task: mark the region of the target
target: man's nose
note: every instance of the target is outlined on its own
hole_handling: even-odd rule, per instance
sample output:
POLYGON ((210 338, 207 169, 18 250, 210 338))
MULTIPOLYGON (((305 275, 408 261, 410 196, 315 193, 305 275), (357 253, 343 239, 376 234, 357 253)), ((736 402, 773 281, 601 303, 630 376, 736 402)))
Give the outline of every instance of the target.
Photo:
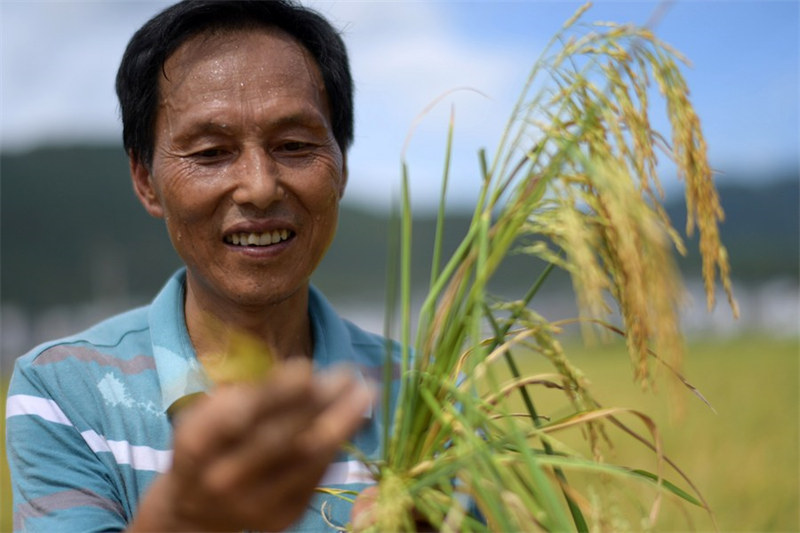
POLYGON ((250 204, 259 209, 266 209, 272 203, 278 199, 282 193, 279 176, 280 170, 276 162, 269 157, 265 150, 259 148, 247 150, 240 155, 237 171, 237 186, 233 193, 233 201, 241 205, 250 204))

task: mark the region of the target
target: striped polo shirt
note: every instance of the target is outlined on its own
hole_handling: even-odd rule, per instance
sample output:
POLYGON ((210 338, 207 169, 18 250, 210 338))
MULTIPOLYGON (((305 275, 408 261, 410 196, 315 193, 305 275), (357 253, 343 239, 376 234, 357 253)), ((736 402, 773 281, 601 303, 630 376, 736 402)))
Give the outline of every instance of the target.
MULTIPOLYGON (((179 398, 209 389, 209 383, 191 345, 184 318, 185 269, 179 270, 168 282, 150 305, 115 316, 79 334, 41 345, 17 360, 7 399, 7 454, 12 477, 15 531, 111 531, 124 529, 136 512, 137 503, 156 476, 170 467, 172 455, 172 428, 166 410, 179 398)), ((384 338, 364 331, 338 316, 324 297, 312 287, 308 300, 314 343, 314 366, 319 369, 342 362, 350 363, 368 379, 380 382, 387 352, 384 338)), ((351 505, 339 497, 320 492, 316 494, 303 517, 291 528, 300 531, 326 531, 347 525, 351 505)), ((330 466, 321 483, 323 487, 359 490, 371 482, 363 463, 343 453, 330 466)), ((352 444, 368 457, 378 457, 382 430, 381 409, 373 409, 352 444)), ((398 385, 398 349, 393 346, 393 398, 398 385)))

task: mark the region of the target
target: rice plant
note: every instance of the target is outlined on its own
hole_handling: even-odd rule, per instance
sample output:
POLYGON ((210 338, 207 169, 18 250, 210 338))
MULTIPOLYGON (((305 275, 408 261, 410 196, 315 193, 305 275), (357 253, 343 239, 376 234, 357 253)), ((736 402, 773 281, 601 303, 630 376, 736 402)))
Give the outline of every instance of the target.
POLYGON ((558 337, 565 322, 549 322, 536 308, 536 295, 552 269, 563 269, 571 276, 584 335, 624 335, 633 365, 633 378, 647 388, 662 368, 670 383, 689 385, 681 376, 682 340, 678 322, 683 290, 673 256, 686 248, 662 206, 663 194, 657 172, 657 157, 670 157, 685 185, 686 233, 698 232, 708 304, 713 307, 716 281, 721 281, 735 314, 726 250, 719 240, 718 224, 723 217, 707 158, 705 141, 680 68, 685 59, 643 27, 607 23, 588 25, 580 23, 588 4, 567 21, 534 65, 493 157, 480 153, 482 185, 470 226, 457 250, 445 262, 441 257, 441 229, 446 220, 447 169, 444 176, 429 290, 419 312, 416 337, 412 340, 410 287, 411 213, 407 167, 403 165, 403 205, 400 217, 399 292, 403 378, 391 428, 386 428, 383 458, 370 463, 378 485, 377 502, 354 528, 381 531, 414 530, 421 522, 439 531, 548 531, 617 529, 596 489, 609 484, 634 501, 644 499, 636 529, 654 528, 664 497, 710 509, 692 483, 663 453, 657 427, 646 414, 622 407, 604 408, 594 399, 580 370, 571 364, 558 337), (541 272, 531 272, 530 289, 517 300, 496 299, 487 287, 506 255, 520 251, 544 260, 549 265, 541 272), (606 462, 601 444, 610 425, 653 449, 656 467, 652 472, 606 462), (653 130, 649 115, 654 80, 672 127, 668 135, 653 130), (557 413, 538 412, 534 398, 545 389, 563 394, 565 408, 557 413), (585 452, 571 448, 559 436, 571 428, 580 428, 589 443, 585 452), (518 357, 541 359, 542 373, 520 374, 518 357), (516 413, 512 396, 525 408, 516 413))

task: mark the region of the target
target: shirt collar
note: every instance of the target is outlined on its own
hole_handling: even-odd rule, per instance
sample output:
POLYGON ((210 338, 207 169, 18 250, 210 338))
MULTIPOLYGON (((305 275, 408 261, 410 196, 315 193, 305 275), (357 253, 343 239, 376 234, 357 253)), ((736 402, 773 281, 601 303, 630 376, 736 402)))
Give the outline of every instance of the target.
POLYGON ((184 306, 186 271, 183 267, 170 278, 151 304, 148 316, 154 356, 162 395, 162 407, 165 411, 180 398, 209 390, 210 383, 197 358, 195 350, 191 343, 185 321, 184 306))
MULTIPOLYGON (((198 360, 186 327, 184 306, 186 274, 185 268, 181 268, 170 278, 151 304, 148 315, 153 351, 162 397, 162 409, 165 413, 172 405, 186 397, 207 392, 211 387, 211 383, 198 360)), ((356 361, 349 330, 322 293, 312 286, 309 290, 309 312, 314 343, 313 362, 317 371, 338 363, 356 361)), ((365 383, 364 375, 358 367, 354 367, 358 379, 365 383)), ((372 417, 371 409, 364 416, 372 417)))

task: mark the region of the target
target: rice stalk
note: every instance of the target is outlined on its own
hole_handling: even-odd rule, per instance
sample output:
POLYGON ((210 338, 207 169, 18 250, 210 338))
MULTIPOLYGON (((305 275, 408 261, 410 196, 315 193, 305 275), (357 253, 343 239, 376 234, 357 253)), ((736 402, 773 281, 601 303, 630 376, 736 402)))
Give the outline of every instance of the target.
POLYGON ((657 428, 645 413, 616 407, 604 408, 592 397, 586 378, 569 360, 558 338, 560 327, 535 311, 536 294, 554 268, 570 274, 586 338, 624 332, 634 379, 646 387, 654 385, 653 360, 665 366, 676 382, 689 386, 680 373, 683 349, 679 318, 684 293, 673 255, 685 253, 685 245, 662 206, 663 192, 657 170, 660 155, 673 159, 686 186, 687 232, 699 231, 708 306, 714 306, 713 289, 719 279, 735 312, 726 251, 719 239, 718 225, 723 217, 707 158, 707 148, 678 65, 685 60, 646 28, 604 22, 586 27, 578 24, 589 5, 582 7, 552 39, 532 69, 492 159, 478 152, 482 184, 470 228, 449 260, 442 260, 441 243, 454 126, 451 114, 428 295, 421 306, 414 344, 410 335, 410 207, 408 169, 403 162, 403 197, 400 266, 401 345, 403 375, 398 406, 381 460, 372 464, 380 491, 372 529, 381 531, 408 530, 422 522, 442 531, 505 530, 546 531, 602 529, 610 524, 592 503, 591 488, 569 478, 572 470, 652 484, 656 493, 641 519, 651 526, 656 523, 663 495, 709 509, 701 494, 662 451, 657 428), (518 301, 495 300, 490 294, 491 280, 507 256, 522 251, 547 262, 546 271, 533 276, 530 290, 518 301), (606 463, 601 450, 609 422, 654 451, 657 472, 639 471, 606 463), (568 415, 556 419, 537 410, 534 393, 544 387, 563 394, 568 415), (651 81, 657 84, 672 126, 669 136, 651 129, 651 81), (589 457, 565 447, 554 434, 569 428, 580 428, 588 441, 589 457), (551 368, 524 375, 515 360, 522 354, 551 368), (618 420, 623 412, 643 422, 651 438, 644 438, 618 420), (519 393, 526 412, 519 412, 508 399, 519 393), (686 489, 664 478, 668 471, 677 474, 686 489), (499 364, 507 365, 511 379, 498 377, 499 364))

